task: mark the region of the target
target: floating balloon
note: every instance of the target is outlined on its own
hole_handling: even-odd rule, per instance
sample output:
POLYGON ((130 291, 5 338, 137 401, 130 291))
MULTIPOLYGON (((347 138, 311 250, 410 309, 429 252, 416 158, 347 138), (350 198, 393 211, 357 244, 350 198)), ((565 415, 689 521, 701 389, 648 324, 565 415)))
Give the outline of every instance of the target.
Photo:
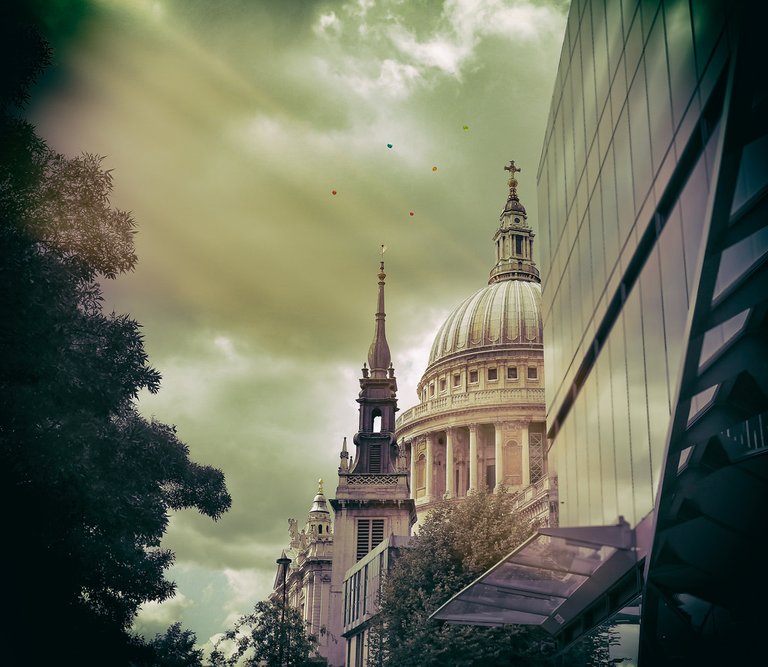
POLYGON ((393 144, 389 143, 387 144, 387 148, 391 149, 392 147, 393 149, 393 144))
POLYGON ((438 170, 437 166, 433 166, 432 169, 433 172, 436 172, 438 170))
POLYGON ((337 192, 335 189, 331 191, 331 194, 335 196, 337 193, 337 192))
POLYGON ((464 131, 468 131, 469 130, 469 126, 467 125, 463 125, 463 129, 464 131))
POLYGON ((410 216, 414 217, 413 216, 415 215, 414 211, 410 211, 410 216))

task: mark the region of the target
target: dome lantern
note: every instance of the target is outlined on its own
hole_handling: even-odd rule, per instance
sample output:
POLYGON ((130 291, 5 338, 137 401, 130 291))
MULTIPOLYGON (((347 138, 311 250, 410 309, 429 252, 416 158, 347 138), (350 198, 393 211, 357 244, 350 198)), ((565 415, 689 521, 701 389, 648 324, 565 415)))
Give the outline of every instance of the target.
POLYGON ((522 170, 512 160, 503 169, 510 172, 508 199, 500 215, 500 225, 493 238, 496 250, 496 262, 490 273, 489 284, 501 281, 515 279, 540 282, 539 273, 533 260, 533 233, 527 222, 526 208, 521 204, 517 192, 518 181, 514 175, 522 170))

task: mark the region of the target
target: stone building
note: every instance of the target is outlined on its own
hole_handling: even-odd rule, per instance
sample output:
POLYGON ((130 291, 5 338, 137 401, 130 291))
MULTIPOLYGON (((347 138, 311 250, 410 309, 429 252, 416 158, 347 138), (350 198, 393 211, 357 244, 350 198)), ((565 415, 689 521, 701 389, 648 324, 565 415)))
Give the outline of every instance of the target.
POLYGON ((308 630, 319 637, 317 656, 328 658, 330 636, 319 631, 329 626, 329 611, 331 575, 333 560, 333 532, 330 514, 324 494, 322 480, 319 480, 318 488, 303 529, 299 530, 296 519, 289 519, 290 544, 279 560, 271 599, 282 601, 284 584, 286 603, 301 611, 308 630))
POLYGON ((418 386, 419 403, 402 414, 397 421, 397 438, 409 462, 413 493, 420 522, 433 504, 444 497, 459 498, 480 487, 520 492, 521 508, 533 520, 548 523, 550 482, 546 473, 545 457, 546 451, 543 349, 540 276, 533 257, 533 234, 526 211, 518 196, 516 173, 520 171, 513 161, 505 169, 510 172, 508 196, 493 239, 496 258, 487 284, 460 303, 449 315, 436 334, 426 369, 418 386))

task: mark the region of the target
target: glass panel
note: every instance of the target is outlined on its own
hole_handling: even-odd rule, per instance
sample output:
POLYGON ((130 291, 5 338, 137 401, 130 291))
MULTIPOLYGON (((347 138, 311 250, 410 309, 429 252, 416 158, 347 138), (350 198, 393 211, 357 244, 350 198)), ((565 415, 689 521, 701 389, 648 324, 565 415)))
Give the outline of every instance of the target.
POLYGON ((608 1, 605 5, 607 35, 609 70, 611 77, 616 70, 623 50, 624 42, 622 24, 621 9, 618 2, 608 1))
POLYGON ((636 514, 638 521, 652 509, 654 500, 651 481, 648 404, 641 304, 639 284, 630 293, 624 308, 624 320, 626 340, 627 370, 632 466, 632 474, 636 514))
POLYGON ((589 460, 588 435, 586 431, 586 413, 584 400, 577 400, 572 409, 569 419, 573 424, 574 430, 574 438, 571 445, 576 449, 576 457, 577 467, 576 471, 578 488, 578 508, 577 525, 589 525, 590 507, 590 485, 591 481, 589 475, 589 460))
POLYGON ((601 175, 601 182, 603 225, 606 259, 606 272, 610 273, 618 260, 619 250, 619 225, 617 209, 616 188, 613 150, 609 149, 601 175))
POLYGON ((647 260, 639 281, 642 312, 643 344, 645 351, 649 422, 650 460, 654 498, 660 477, 670 415, 670 402, 666 356, 659 352, 664 349, 664 330, 660 270, 658 248, 654 248, 647 260))
MULTIPOLYGON (((563 140, 564 174, 565 196, 566 210, 570 209, 571 201, 575 191, 574 141, 573 136, 572 122, 574 110, 570 81, 563 89, 562 110, 562 116, 566 121, 564 129, 563 140)), ((580 127, 578 131, 582 131, 580 127)))
POLYGON ((710 407, 713 402, 719 385, 714 385, 716 386, 709 387, 691 398, 688 420, 687 425, 689 426, 702 414, 710 407))
POLYGON ((647 85, 648 104, 653 163, 656 171, 659 169, 671 142, 673 134, 671 104, 663 19, 660 12, 653 25, 644 55, 647 85))
POLYGON ((565 572, 588 576, 592 575, 596 570, 616 552, 615 548, 601 545, 589 546, 564 539, 560 537, 553 537, 545 535, 540 535, 508 559, 519 565, 524 565, 541 570, 549 570, 565 572))
POLYGON ((591 251, 592 249, 588 221, 586 221, 580 231, 577 241, 577 266, 580 270, 580 274, 578 283, 579 287, 578 292, 581 312, 582 328, 589 322, 594 307, 592 267, 591 251))
POLYGON ((588 378, 582 390, 583 399, 580 397, 585 407, 585 425, 586 439, 582 445, 587 449, 588 459, 589 493, 589 502, 590 512, 585 523, 587 525, 601 525, 606 523, 603 511, 603 496, 602 461, 598 408, 596 377, 593 371, 588 378))
MULTIPOLYGON (((507 587, 517 587, 532 591, 549 594, 561 597, 567 597, 581 584, 587 580, 587 576, 565 571, 547 569, 545 565, 539 566, 526 565, 518 560, 519 551, 495 567, 484 576, 482 580, 485 585, 503 585, 507 587)), ((528 544, 524 549, 544 538, 550 542, 553 538, 546 536, 539 536, 536 540, 528 544)))
POLYGON ((724 291, 730 287, 764 257, 768 250, 768 227, 764 227, 748 237, 728 248, 721 254, 720 263, 713 297, 713 301, 720 297, 724 291))
POLYGON ((595 96, 595 88, 593 55, 595 48, 592 32, 591 9, 592 3, 588 3, 582 20, 580 41, 581 53, 582 80, 585 127, 587 147, 589 146, 596 131, 597 123, 595 96))
POLYGON ((682 229, 684 249, 684 257, 687 291, 689 298, 692 293, 694 280, 703 233, 709 190, 709 186, 704 158, 700 158, 698 162, 681 193, 678 204, 672 215, 673 217, 682 216, 682 229))
POLYGON ((704 336, 701 352, 699 366, 700 369, 714 356, 736 337, 742 330, 750 312, 749 308, 706 332, 704 336))
POLYGON ((658 244, 661 267, 661 277, 663 304, 665 337, 670 395, 676 395, 676 382, 680 370, 684 339, 684 332, 688 310, 687 292, 685 288, 686 280, 684 270, 683 250, 680 217, 673 212, 666 224, 659 238, 658 244))
POLYGON ((600 436, 601 458, 601 484, 603 488, 603 508, 604 520, 608 523, 612 523, 618 520, 619 513, 617 497, 616 463, 615 456, 613 424, 612 392, 609 349, 604 348, 600 354, 595 367, 597 395, 598 399, 599 419, 598 423, 600 436))
POLYGON ((594 76, 598 113, 602 110, 604 104, 607 99, 609 82, 608 63, 608 53, 605 28, 605 8, 603 2, 590 3, 591 10, 593 47, 592 52, 594 60, 594 76))
POLYGON ((734 197, 731 213, 735 212, 748 201, 768 183, 768 134, 747 145, 743 150, 740 165, 736 191, 734 197))
POLYGON ((635 212, 639 209, 651 185, 653 178, 646 87, 644 65, 641 63, 630 90, 628 103, 631 144, 632 174, 634 189, 635 212))
POLYGON ((616 323, 609 337, 608 344, 610 355, 610 368, 613 399, 614 448, 615 452, 618 512, 633 526, 637 520, 634 505, 631 445, 629 429, 629 414, 624 333, 624 316, 622 315, 616 323))
POLYGON ((639 62, 643 47, 643 41, 642 28, 640 14, 637 13, 629 28, 628 34, 625 47, 625 55, 627 71, 627 78, 631 81, 639 62))
POLYGON ((691 23, 688 0, 665 0, 664 5, 667 50, 669 61, 670 88, 672 95, 672 101, 673 119, 675 127, 680 123, 694 90, 696 79, 691 23))
POLYGON ((627 109, 625 108, 618 121, 614 137, 614 142, 616 185, 616 198, 618 205, 619 245, 623 246, 635 218, 633 173, 631 160, 629 126, 627 109))
POLYGON ((561 510, 565 509, 565 522, 561 521, 561 525, 579 525, 579 493, 577 469, 577 447, 574 441, 574 426, 573 421, 570 417, 564 424, 561 432, 562 438, 561 446, 565 445, 565 469, 560 468, 560 475, 564 472, 568 479, 568 492, 567 496, 562 496, 561 510))

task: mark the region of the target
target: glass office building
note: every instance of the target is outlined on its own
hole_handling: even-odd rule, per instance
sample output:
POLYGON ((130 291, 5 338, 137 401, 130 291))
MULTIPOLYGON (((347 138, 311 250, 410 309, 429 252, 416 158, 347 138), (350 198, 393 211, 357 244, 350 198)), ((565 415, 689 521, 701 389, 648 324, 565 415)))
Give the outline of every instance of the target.
POLYGON ((564 648, 605 619, 639 618, 639 664, 643 667, 677 665, 767 664, 768 580, 765 555, 768 497, 768 84, 765 28, 768 3, 718 0, 572 0, 539 170, 544 333, 549 469, 559 478, 560 528, 544 528, 432 615, 447 622, 489 625, 536 624, 549 631, 564 648))
POLYGON ((765 3, 710 0, 572 0, 539 171, 545 357, 550 470, 559 476, 561 527, 616 525, 622 516, 632 530, 637 570, 595 587, 580 613, 562 620, 556 633, 570 640, 641 592, 640 664, 711 664, 735 656, 761 657, 768 575, 762 554, 768 505, 768 226, 768 102, 766 91, 765 3))

